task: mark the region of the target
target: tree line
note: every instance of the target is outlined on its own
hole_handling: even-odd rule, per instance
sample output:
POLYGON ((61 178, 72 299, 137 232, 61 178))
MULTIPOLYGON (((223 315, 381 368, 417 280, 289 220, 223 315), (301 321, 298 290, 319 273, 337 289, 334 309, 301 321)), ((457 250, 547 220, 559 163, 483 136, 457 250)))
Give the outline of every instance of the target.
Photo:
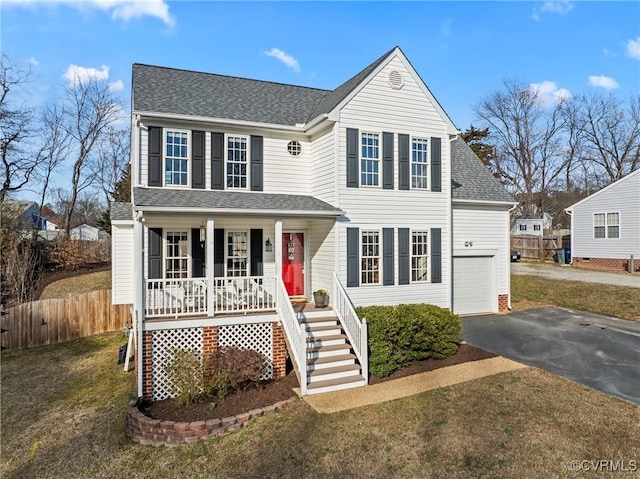
POLYGON ((538 216, 544 212, 552 214, 554 226, 569 227, 569 221, 564 212, 565 208, 598 190, 640 168, 640 95, 632 96, 627 102, 613 95, 592 92, 571 97, 560 96, 550 103, 545 102, 538 92, 519 79, 506 79, 502 87, 481 100, 473 109, 479 122, 478 129, 472 125, 461 135, 492 172, 509 190, 519 202, 518 214, 525 216, 538 216))

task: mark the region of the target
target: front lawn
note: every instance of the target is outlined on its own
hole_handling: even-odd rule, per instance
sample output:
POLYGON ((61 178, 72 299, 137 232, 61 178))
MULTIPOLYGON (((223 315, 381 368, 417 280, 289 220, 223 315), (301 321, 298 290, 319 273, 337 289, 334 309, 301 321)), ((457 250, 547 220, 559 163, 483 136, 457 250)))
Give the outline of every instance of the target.
POLYGON ((526 275, 511 275, 512 304, 513 310, 520 310, 533 307, 551 305, 578 310, 640 322, 640 288, 635 288, 583 282, 552 279, 526 275))
MULTIPOLYGON (((300 400, 232 435, 187 446, 155 449, 128 442, 123 433, 125 404, 135 388, 134 373, 123 373, 117 362, 117 348, 124 342, 122 334, 112 333, 55 345, 2 354, 0 477, 7 478, 249 478, 290 478, 319 477, 369 478, 594 477, 593 471, 575 474, 571 469, 571 461, 621 460, 627 462, 640 459, 640 408, 536 369, 501 374, 386 403, 329 415, 318 414, 300 400)), ((617 473, 615 477, 636 477, 634 472, 617 473)))

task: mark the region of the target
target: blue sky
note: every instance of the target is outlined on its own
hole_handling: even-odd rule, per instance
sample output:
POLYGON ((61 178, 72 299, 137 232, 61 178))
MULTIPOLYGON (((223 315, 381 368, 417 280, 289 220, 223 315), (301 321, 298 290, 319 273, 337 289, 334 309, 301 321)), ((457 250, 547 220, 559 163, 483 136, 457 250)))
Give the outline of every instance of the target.
POLYGON ((30 98, 35 104, 54 101, 61 94, 66 78, 74 70, 107 76, 128 106, 132 63, 144 63, 330 89, 334 89, 394 46, 399 45, 457 127, 464 131, 476 120, 472 108, 493 91, 500 90, 504 79, 515 77, 536 86, 544 97, 582 94, 594 89, 624 97, 640 94, 640 1, 482 2, 213 2, 207 1, 119 0, 61 1, 3 0, 0 4, 1 50, 17 61, 30 63, 37 78, 30 98))

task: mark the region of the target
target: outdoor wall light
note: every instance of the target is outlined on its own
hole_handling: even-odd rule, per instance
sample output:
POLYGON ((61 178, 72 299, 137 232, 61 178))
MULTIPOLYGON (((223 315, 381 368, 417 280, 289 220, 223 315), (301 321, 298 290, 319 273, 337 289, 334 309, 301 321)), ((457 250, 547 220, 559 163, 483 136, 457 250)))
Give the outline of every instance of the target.
POLYGON ((268 237, 265 243, 265 246, 266 252, 272 252, 273 250, 273 246, 269 238, 268 237))

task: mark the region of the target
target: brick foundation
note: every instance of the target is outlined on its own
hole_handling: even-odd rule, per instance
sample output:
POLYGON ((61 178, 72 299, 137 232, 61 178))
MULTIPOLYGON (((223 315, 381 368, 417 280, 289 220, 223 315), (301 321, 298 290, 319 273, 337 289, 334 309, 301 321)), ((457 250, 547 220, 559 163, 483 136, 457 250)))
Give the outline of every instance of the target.
POLYGON ((509 295, 505 294, 503 294, 498 296, 498 309, 500 313, 504 313, 508 311, 509 303, 509 295))
POLYGON ((273 353, 273 362, 274 378, 280 378, 286 376, 286 363, 287 351, 284 333, 281 326, 276 323, 272 323, 273 353))
POLYGON ((186 422, 162 421, 158 419, 153 419, 145 415, 135 406, 129 406, 126 411, 125 424, 125 434, 132 440, 143 445, 151 445, 155 447, 163 446, 170 446, 193 443, 203 439, 208 439, 234 432, 257 418, 268 415, 296 399, 292 398, 267 407, 250 411, 242 414, 221 419, 216 419, 204 421, 186 422))
POLYGON ((143 333, 142 350, 142 370, 143 390, 142 394, 143 398, 148 399, 152 398, 152 335, 151 331, 146 331, 143 333))
POLYGON ((218 330, 217 326, 204 326, 203 329, 203 354, 205 357, 210 354, 215 352, 218 348, 218 330))
MULTIPOLYGON (((572 257, 572 265, 577 268, 602 270, 625 271, 629 272, 630 268, 630 259, 610 258, 596 258, 572 257)), ((640 258, 634 258, 634 268, 636 272, 640 271, 640 258)))

